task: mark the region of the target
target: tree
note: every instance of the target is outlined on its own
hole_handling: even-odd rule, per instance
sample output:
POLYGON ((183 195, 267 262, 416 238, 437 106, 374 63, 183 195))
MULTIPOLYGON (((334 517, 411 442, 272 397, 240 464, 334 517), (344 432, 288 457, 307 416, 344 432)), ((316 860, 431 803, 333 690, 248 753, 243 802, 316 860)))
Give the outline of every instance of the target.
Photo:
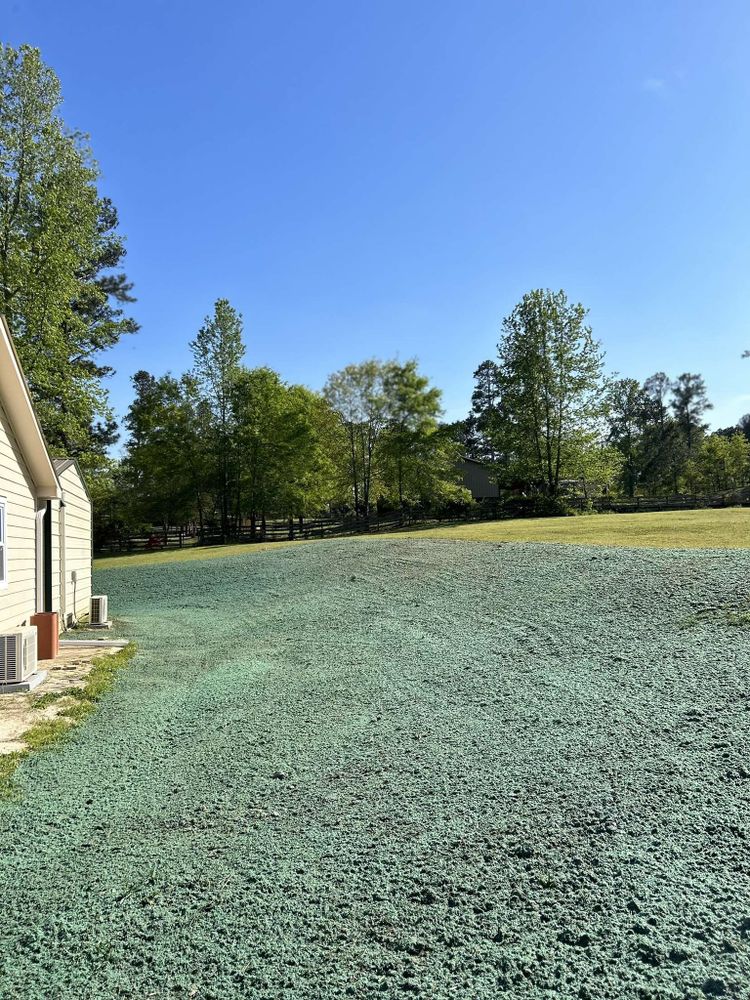
POLYGON ((643 388, 645 400, 643 437, 642 441, 643 463, 642 480, 650 493, 671 488, 674 492, 678 492, 680 479, 687 458, 683 439, 675 419, 671 416, 669 401, 673 386, 671 379, 663 372, 657 372, 645 381, 643 388))
POLYGON ((130 513, 141 524, 149 525, 159 524, 164 528, 192 520, 196 507, 196 495, 192 460, 197 429, 184 384, 170 375, 157 378, 145 371, 139 371, 133 377, 135 397, 124 420, 129 432, 122 468, 125 487, 131 496, 130 513))
POLYGON ((585 320, 587 312, 582 305, 569 303, 564 291, 535 290, 528 293, 503 322, 503 335, 498 348, 503 414, 500 431, 501 445, 510 455, 517 475, 542 483, 547 495, 557 495, 569 447, 578 455, 583 439, 593 445, 598 438, 606 385, 603 375, 603 353, 585 320))
POLYGON ((465 419, 456 421, 443 425, 443 429, 460 447, 461 456, 481 461, 484 454, 484 444, 477 428, 477 418, 473 413, 469 413, 465 419))
POLYGON ((675 416, 684 438, 689 456, 707 427, 701 420, 702 415, 713 406, 708 400, 704 379, 700 375, 689 373, 683 373, 672 385, 673 398, 672 407, 675 416))
POLYGON ((624 456, 618 448, 599 442, 592 442, 588 434, 584 434, 577 442, 575 435, 568 442, 566 448, 566 467, 568 475, 576 481, 578 487, 586 500, 590 499, 593 493, 598 492, 607 494, 617 486, 618 482, 623 480, 624 456))
POLYGON ((622 457, 622 480, 624 490, 627 496, 633 497, 635 493, 642 471, 643 455, 642 439, 648 400, 645 391, 635 378, 616 379, 611 385, 608 400, 609 442, 615 447, 622 457))
POLYGON ((111 203, 97 192, 98 170, 83 134, 68 131, 58 113, 61 97, 59 80, 33 47, 0 45, 0 311, 8 318, 25 373, 52 450, 82 458, 101 453, 115 438, 115 425, 102 381, 111 370, 99 363, 99 355, 138 326, 123 314, 120 304, 132 301, 131 286, 118 268, 125 253, 121 238, 116 234, 117 215, 111 203))
POLYGON ((351 365, 329 376, 324 389, 324 397, 339 417, 347 439, 347 460, 351 499, 355 512, 366 516, 369 512, 375 485, 377 448, 388 419, 388 410, 383 381, 383 365, 374 359, 359 364, 351 365))
POLYGON ((487 360, 480 364, 474 373, 475 386, 472 395, 472 412, 479 441, 479 451, 481 460, 493 465, 499 460, 498 442, 501 434, 502 421, 501 400, 501 389, 502 373, 500 367, 495 361, 487 360))
POLYGON ((392 360, 384 365, 383 386, 387 409, 387 427, 382 437, 379 459, 380 480, 384 498, 400 507, 417 503, 425 506, 466 500, 457 468, 463 451, 450 429, 441 429, 438 422, 441 412, 441 391, 430 385, 427 377, 419 373, 417 361, 413 359, 403 364, 392 360))
POLYGON ((198 398, 206 404, 206 413, 210 418, 205 429, 215 470, 215 482, 217 506, 219 510, 222 537, 226 540, 230 533, 230 515, 235 476, 232 467, 235 456, 234 426, 232 401, 240 371, 244 348, 242 341, 242 317, 226 299, 218 299, 215 304, 213 315, 206 318, 196 337, 190 344, 194 362, 192 374, 198 398))
POLYGON ((387 430, 383 439, 384 460, 388 462, 391 471, 399 506, 404 506, 407 492, 406 485, 409 478, 410 465, 415 462, 427 439, 437 428, 437 421, 441 412, 440 403, 441 393, 439 389, 430 386, 428 378, 419 373, 417 360, 413 359, 403 364, 393 361, 387 363, 383 370, 383 391, 386 402, 387 418, 387 430))
POLYGON ((263 534, 267 515, 299 517, 320 511, 330 500, 335 491, 334 456, 339 445, 340 426, 336 416, 322 397, 301 386, 288 385, 270 368, 241 369, 233 393, 233 411, 237 460, 236 518, 250 517, 251 537, 255 538, 259 520, 263 534))
POLYGON ((333 503, 339 505, 345 491, 337 466, 337 457, 346 453, 346 443, 339 418, 330 405, 321 395, 299 385, 287 387, 286 449, 286 469, 281 498, 282 508, 291 516, 301 517, 316 514, 333 503))
POLYGON ((686 477, 692 489, 699 492, 715 493, 733 489, 747 484, 750 477, 750 443, 740 432, 728 437, 724 435, 714 434, 703 438, 695 448, 693 454, 686 467, 686 477))
POLYGON ((278 374, 267 367, 239 371, 233 390, 233 411, 237 457, 237 520, 247 513, 251 520, 251 537, 255 538, 257 517, 265 518, 266 514, 273 511, 287 513, 279 509, 288 475, 289 437, 287 390, 278 374))

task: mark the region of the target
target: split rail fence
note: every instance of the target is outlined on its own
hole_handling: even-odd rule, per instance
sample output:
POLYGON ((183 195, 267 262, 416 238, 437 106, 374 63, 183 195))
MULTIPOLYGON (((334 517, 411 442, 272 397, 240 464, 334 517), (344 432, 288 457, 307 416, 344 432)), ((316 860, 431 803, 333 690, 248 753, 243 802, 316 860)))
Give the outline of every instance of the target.
MULTIPOLYGON (((313 518, 274 519, 258 520, 254 529, 248 522, 235 531, 228 541, 249 543, 332 538, 350 535, 393 531, 417 525, 505 519, 527 515, 516 509, 505 507, 501 501, 484 501, 464 511, 441 516, 413 510, 355 518, 324 516, 313 518)), ((590 500, 582 497, 565 497, 565 502, 572 508, 581 510, 592 509, 599 512, 626 513, 650 512, 750 505, 750 486, 745 488, 711 495, 683 494, 661 497, 612 498, 604 496, 595 497, 590 500)), ((216 529, 205 529, 202 536, 195 525, 186 527, 154 528, 150 533, 109 541, 98 549, 98 555, 182 548, 187 546, 222 544, 225 540, 216 529)))

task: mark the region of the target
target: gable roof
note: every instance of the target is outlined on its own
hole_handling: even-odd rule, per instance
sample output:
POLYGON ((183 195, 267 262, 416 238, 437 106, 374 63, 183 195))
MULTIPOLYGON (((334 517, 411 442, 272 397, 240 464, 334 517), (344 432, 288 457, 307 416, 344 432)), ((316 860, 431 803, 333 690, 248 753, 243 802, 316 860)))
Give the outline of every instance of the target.
MULTIPOLYGON (((52 460, 55 471, 59 480, 65 471, 72 467, 76 470, 80 482, 87 496, 91 501, 91 496, 79 464, 77 460, 73 458, 53 458, 52 460)), ((60 480, 61 489, 62 487, 62 481, 60 480)))
POLYGON ((55 499, 60 497, 60 486, 14 345, 5 317, 0 316, 0 401, 11 425, 39 499, 55 499))

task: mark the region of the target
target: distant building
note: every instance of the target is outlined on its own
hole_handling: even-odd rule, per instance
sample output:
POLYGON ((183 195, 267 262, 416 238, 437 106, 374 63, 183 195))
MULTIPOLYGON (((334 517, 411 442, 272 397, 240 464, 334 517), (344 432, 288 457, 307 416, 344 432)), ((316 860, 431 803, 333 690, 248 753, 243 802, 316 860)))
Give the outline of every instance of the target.
POLYGON ((475 500, 496 499, 500 496, 496 479, 484 463, 477 460, 465 457, 459 463, 459 469, 462 475, 464 487, 470 491, 472 496, 475 500))

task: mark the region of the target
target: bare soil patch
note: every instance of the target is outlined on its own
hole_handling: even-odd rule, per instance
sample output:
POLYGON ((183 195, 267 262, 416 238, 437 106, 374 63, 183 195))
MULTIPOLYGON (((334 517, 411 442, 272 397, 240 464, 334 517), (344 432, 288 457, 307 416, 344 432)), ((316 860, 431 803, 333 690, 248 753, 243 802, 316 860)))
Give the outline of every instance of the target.
POLYGON ((47 679, 32 692, 10 695, 0 695, 0 755, 22 751, 27 749, 21 735, 42 719, 49 720, 56 719, 74 700, 64 696, 67 691, 82 687, 94 659, 119 652, 117 647, 62 647, 56 660, 39 660, 38 669, 47 671, 47 679), (44 696, 51 693, 64 695, 44 707, 34 707, 44 696))

